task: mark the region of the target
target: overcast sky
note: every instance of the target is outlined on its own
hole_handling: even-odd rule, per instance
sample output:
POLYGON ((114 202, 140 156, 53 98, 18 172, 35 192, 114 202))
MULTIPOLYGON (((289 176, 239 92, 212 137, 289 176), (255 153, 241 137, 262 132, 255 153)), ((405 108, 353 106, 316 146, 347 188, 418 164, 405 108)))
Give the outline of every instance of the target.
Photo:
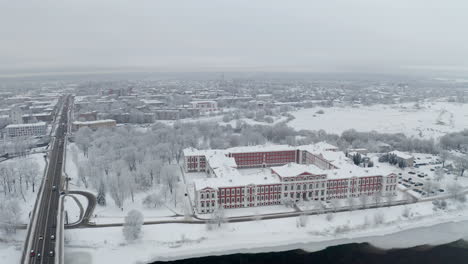
POLYGON ((79 67, 143 67, 166 70, 259 70, 368 71, 407 68, 447 68, 468 69, 468 0, 303 0, 189 0, 185 1, 131 0, 0 0, 0 69, 79 67))

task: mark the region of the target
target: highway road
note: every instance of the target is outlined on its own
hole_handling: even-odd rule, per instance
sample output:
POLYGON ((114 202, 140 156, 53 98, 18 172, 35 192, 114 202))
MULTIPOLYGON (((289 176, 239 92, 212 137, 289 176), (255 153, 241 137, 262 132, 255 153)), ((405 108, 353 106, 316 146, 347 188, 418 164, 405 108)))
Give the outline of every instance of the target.
POLYGON ((43 263, 51 264, 55 263, 56 245, 59 241, 55 239, 57 227, 57 216, 59 212, 58 206, 60 195, 62 179, 62 166, 64 151, 64 142, 67 131, 68 119, 68 109, 71 101, 71 97, 67 96, 62 98, 59 107, 56 118, 55 134, 53 135, 52 146, 49 155, 49 160, 46 177, 43 181, 41 191, 37 199, 41 199, 36 204, 37 209, 31 218, 31 222, 23 255, 22 263, 38 264, 43 263), (31 250, 35 251, 32 257, 31 250))

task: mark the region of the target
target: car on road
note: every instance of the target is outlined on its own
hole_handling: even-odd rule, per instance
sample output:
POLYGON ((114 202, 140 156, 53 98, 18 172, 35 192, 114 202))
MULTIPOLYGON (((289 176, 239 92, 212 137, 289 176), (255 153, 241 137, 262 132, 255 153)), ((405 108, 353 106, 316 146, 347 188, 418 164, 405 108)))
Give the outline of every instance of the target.
POLYGON ((415 172, 411 171, 407 173, 411 174, 417 174, 415 172))
POLYGON ((41 254, 39 252, 37 255, 37 259, 41 259, 41 254))
POLYGON ((34 257, 36 254, 34 250, 31 250, 30 253, 30 257, 34 257))
POLYGON ((55 240, 55 235, 51 235, 50 238, 51 240, 55 240))
POLYGON ((56 186, 54 186, 56 185, 52 186, 52 190, 55 191, 56 190, 56 186))
POLYGON ((49 251, 49 255, 50 257, 54 257, 54 251, 50 250, 52 251, 49 251))
POLYGON ((39 237, 39 240, 43 240, 43 236, 41 234, 39 237))
POLYGON ((440 189, 437 191, 441 192, 444 192, 444 189, 440 189))

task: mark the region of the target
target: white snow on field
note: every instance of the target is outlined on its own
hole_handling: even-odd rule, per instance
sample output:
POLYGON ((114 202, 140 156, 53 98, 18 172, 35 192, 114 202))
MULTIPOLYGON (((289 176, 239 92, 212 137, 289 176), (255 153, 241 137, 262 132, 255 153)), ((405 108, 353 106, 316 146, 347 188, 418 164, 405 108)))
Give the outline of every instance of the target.
POLYGON ((427 244, 444 243, 468 236, 468 208, 462 208, 457 204, 451 204, 449 211, 433 211, 432 203, 427 202, 418 204, 406 205, 410 210, 409 218, 402 215, 405 206, 400 206, 359 211, 336 213, 332 219, 327 221, 327 215, 309 216, 305 227, 298 226, 298 217, 270 220, 264 220, 240 223, 229 223, 214 231, 207 231, 205 224, 180 224, 148 225, 143 227, 141 239, 132 243, 128 243, 124 240, 121 227, 66 230, 66 236, 69 241, 66 247, 65 255, 75 257, 67 259, 67 263, 76 264, 75 259, 82 255, 87 258, 89 263, 130 263, 149 262, 159 260, 170 260, 211 255, 220 255, 236 253, 280 251, 301 248, 313 251, 322 249, 328 246, 345 243, 369 241, 383 247, 391 247, 408 246, 422 243, 427 244), (377 224, 376 215, 382 215, 383 224, 377 224), (458 228, 456 233, 453 226, 454 221, 458 228), (396 240, 383 239, 388 237, 396 240), (436 226, 437 228, 422 228, 436 226), (430 235, 433 230, 436 235, 430 235))
POLYGON ((420 108, 415 108, 413 104, 385 105, 363 106, 358 108, 346 107, 317 108, 303 109, 290 113, 296 118, 287 124, 297 130, 305 129, 312 130, 318 130, 322 129, 330 133, 340 134, 344 131, 352 128, 358 131, 373 131, 391 133, 403 133, 409 136, 428 138, 436 138, 441 136, 448 132, 459 131, 468 128, 468 104, 461 104, 441 102, 436 102, 432 103, 424 103, 420 104, 420 108), (315 113, 320 109, 324 110, 324 114, 319 114, 315 113))
POLYGON ((21 255, 26 234, 26 230, 19 230, 13 235, 6 236, 2 233, 0 233, 0 257, 1 263, 20 263, 21 255))

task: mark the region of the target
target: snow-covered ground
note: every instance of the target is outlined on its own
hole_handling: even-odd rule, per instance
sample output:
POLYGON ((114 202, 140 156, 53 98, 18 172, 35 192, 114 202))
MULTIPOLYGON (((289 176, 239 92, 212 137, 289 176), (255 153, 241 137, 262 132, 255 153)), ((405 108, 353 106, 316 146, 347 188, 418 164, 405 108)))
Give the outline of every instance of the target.
POLYGON ((243 118, 236 120, 232 120, 228 122, 219 121, 218 124, 224 126, 228 125, 228 124, 232 126, 232 127, 236 127, 237 121, 244 122, 249 125, 273 125, 277 124, 281 122, 287 121, 287 118, 289 117, 281 116, 276 116, 278 117, 273 117, 274 119, 273 123, 261 122, 251 119, 247 118, 243 118))
MULTIPOLYGON (((44 157, 44 153, 37 153, 24 157, 20 157, 4 161, 4 164, 11 164, 15 167, 23 159, 34 161, 38 164, 38 174, 36 187, 34 193, 30 190, 24 192, 25 199, 18 197, 19 204, 21 208, 21 218, 19 222, 25 224, 29 223, 29 214, 32 210, 37 197, 37 194, 40 187, 40 183, 44 174, 45 162, 44 157)), ((6 263, 19 263, 27 230, 17 230, 16 234, 12 236, 10 235, 6 235, 0 231, 0 260, 6 260, 6 263)))
POLYGON ((459 131, 468 128, 468 104, 462 104, 442 102, 436 102, 432 103, 424 103, 420 104, 420 108, 415 108, 413 104, 385 105, 363 106, 358 108, 346 107, 317 108, 303 109, 290 113, 296 118, 287 124, 297 130, 305 129, 312 130, 318 130, 322 129, 330 133, 340 134, 344 131, 352 128, 358 131, 372 131, 392 133, 403 133, 409 136, 413 136, 427 138, 436 138, 441 136, 448 132, 459 131), (324 114, 319 114, 315 113, 320 109, 324 110, 324 114))
POLYGON ((84 256, 89 263, 101 263, 105 262, 126 263, 149 262, 159 260, 169 260, 210 255, 219 255, 235 253, 279 251, 301 248, 313 251, 322 249, 331 245, 362 241, 375 242, 380 247, 399 247, 420 244, 432 244, 443 243, 464 237, 468 237, 468 208, 451 201, 448 211, 434 211, 432 202, 427 202, 402 206, 337 213, 329 220, 326 215, 308 216, 306 227, 300 227, 298 217, 270 220, 263 220, 240 223, 229 223, 216 230, 208 231, 204 224, 172 224, 143 226, 142 237, 138 241, 128 244, 124 239, 122 233, 122 227, 72 230, 66 230, 66 236, 69 242, 66 247, 66 256, 74 256, 67 259, 67 263, 75 264, 79 263, 78 256, 84 256), (395 240, 381 239, 394 233, 395 240), (409 210, 408 218, 402 214, 405 210, 409 210), (435 231, 437 235, 428 235, 430 231, 435 231), (423 227, 437 226, 437 229, 423 227), (454 224, 458 229, 454 233, 454 224), (403 245, 401 239, 405 240, 403 245))
POLYGON ((20 263, 21 255, 23 248, 24 242, 26 235, 26 230, 17 230, 16 234, 7 236, 3 235, 3 233, 0 233, 0 263, 20 263))
MULTIPOLYGON (((124 204, 123 209, 116 207, 109 194, 106 197, 106 206, 97 205, 94 210, 93 215, 90 221, 98 224, 119 223, 123 223, 124 219, 128 212, 134 209, 138 210, 144 214, 146 221, 168 220, 173 219, 175 215, 183 215, 182 204, 180 201, 176 204, 169 202, 164 206, 157 208, 147 208, 143 205, 143 201, 146 196, 151 193, 157 192, 158 191, 153 189, 146 191, 140 191, 134 194, 134 201, 127 199, 124 204)), ((81 190, 90 192, 97 195, 97 191, 94 189, 87 189, 81 184, 79 184, 78 171, 76 162, 85 159, 74 143, 69 143, 67 146, 67 153, 65 166, 67 175, 72 178, 72 179, 69 185, 70 190, 81 190), (77 152, 76 159, 75 161, 72 152, 77 152)), ((73 215, 79 214, 79 211, 75 205, 73 200, 67 198, 68 201, 66 205, 70 205, 69 209, 73 215)), ((87 201, 84 197, 77 195, 83 205, 83 209, 86 211, 87 201)), ((182 196, 183 186, 182 185, 178 190, 182 196)), ((73 218, 71 218, 69 222, 73 222, 73 218)))

